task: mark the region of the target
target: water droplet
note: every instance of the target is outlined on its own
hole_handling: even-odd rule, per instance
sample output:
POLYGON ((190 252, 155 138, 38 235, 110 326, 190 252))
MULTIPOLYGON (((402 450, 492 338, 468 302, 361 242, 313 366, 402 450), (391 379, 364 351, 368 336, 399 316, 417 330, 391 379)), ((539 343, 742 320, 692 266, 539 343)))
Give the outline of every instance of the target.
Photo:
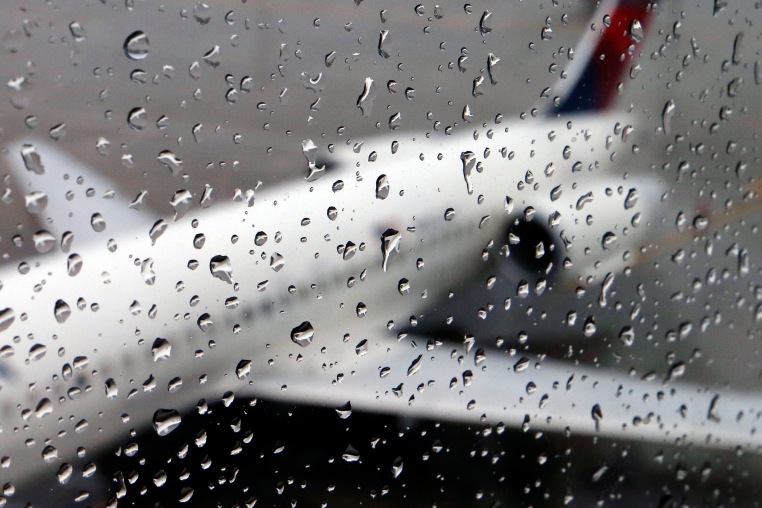
POLYGON ((147 285, 152 285, 155 283, 156 275, 153 269, 154 262, 152 258, 146 258, 141 263, 141 275, 147 285))
POLYGON ((209 313, 204 313, 198 318, 197 323, 198 327, 204 332, 208 331, 213 325, 213 321, 209 313))
POLYGON ((54 462, 58 460, 58 451, 55 447, 48 445, 42 450, 41 455, 45 463, 50 463, 54 462))
POLYGON ((259 246, 263 246, 267 241, 268 237, 266 233, 262 231, 258 231, 260 232, 256 233, 254 241, 255 245, 259 246))
POLYGON ((64 323, 68 319, 71 314, 71 309, 67 303, 61 299, 56 301, 54 308, 54 314, 55 318, 58 323, 64 323))
POLYGON ((709 222, 709 220, 705 217, 701 215, 697 215, 694 219, 693 224, 694 228, 698 231, 704 231, 708 228, 709 222))
POLYGON ((337 413, 341 419, 346 419, 350 417, 352 413, 352 409, 351 404, 349 401, 335 409, 337 413))
POLYGON ((377 178, 376 183, 376 198, 382 200, 387 198, 389 194, 390 190, 389 181, 387 175, 383 174, 377 178))
POLYGON ((665 134, 669 135, 671 131, 672 121, 675 114, 676 108, 674 101, 670 99, 671 100, 667 101, 662 111, 662 126, 665 134))
POLYGON ((299 325, 292 329, 290 336, 292 341, 302 347, 306 347, 311 344, 314 336, 314 329, 309 321, 304 321, 299 325))
POLYGON ((99 137, 96 143, 96 150, 100 155, 105 156, 109 154, 111 149, 111 144, 109 140, 104 137, 99 137))
POLYGON ((388 46, 389 30, 381 30, 379 36, 378 45, 378 49, 379 55, 385 58, 389 58, 390 54, 388 51, 388 46))
POLYGON ((33 191, 25 196, 25 205, 27 209, 31 213, 39 214, 43 213, 47 206, 48 202, 48 198, 46 193, 38 191, 33 191))
POLYGON ((271 255, 270 262, 270 267, 276 272, 280 271, 285 265, 285 261, 284 257, 280 254, 275 252, 271 255))
POLYGON ((388 123, 388 125, 391 130, 395 130, 400 127, 399 126, 401 121, 401 112, 397 112, 390 116, 388 123))
POLYGON ((75 41, 80 42, 85 40, 88 34, 78 21, 74 21, 69 24, 69 28, 72 35, 75 41))
POLYGON ((173 176, 178 174, 182 169, 183 165, 183 161, 179 158, 173 152, 168 150, 164 150, 157 155, 157 160, 168 168, 171 172, 173 176))
POLYGON ((608 302, 607 297, 615 279, 614 273, 607 273, 601 286, 601 293, 598 302, 600 307, 606 307, 608 302))
POLYGON ((193 196, 191 192, 184 189, 182 189, 175 192, 170 202, 175 214, 173 220, 176 221, 183 217, 190 208, 192 204, 192 200, 193 196))
POLYGON ((742 45, 744 36, 744 32, 739 32, 734 39, 732 55, 732 62, 734 65, 738 65, 742 58, 742 45))
POLYGON ((27 170, 40 175, 44 174, 45 170, 38 152, 36 146, 29 144, 24 144, 21 149, 21 153, 23 161, 27 170))
POLYGON ((142 107, 134 107, 128 114, 127 121, 129 126, 134 130, 138 131, 144 129, 148 124, 147 111, 142 107))
POLYGON ((35 362, 44 358, 48 351, 48 347, 43 344, 36 344, 29 349, 29 362, 35 362))
POLYGON ((151 351, 152 357, 154 362, 165 360, 169 359, 171 354, 171 346, 170 342, 166 339, 162 338, 156 338, 152 346, 151 351))
POLYGON ((599 404, 594 404, 591 410, 591 416, 595 423, 595 427, 597 432, 599 429, 600 422, 603 418, 602 410, 599 404))
POLYGON ((351 445, 348 445, 345 451, 342 455, 343 460, 350 463, 357 462, 361 459, 358 451, 351 445))
POLYGON ((209 184, 205 184, 205 188, 200 201, 200 206, 203 208, 208 208, 213 204, 214 200, 212 195, 213 189, 209 184))
POLYGON ((194 6, 193 13, 194 18, 199 24, 203 25, 207 24, 211 20, 211 15, 210 13, 211 9, 209 5, 203 2, 199 2, 194 6))
POLYGON ((603 249, 606 250, 610 249, 613 244, 617 241, 617 235, 612 232, 606 232, 602 237, 601 244, 603 249))
POLYGON ((220 46, 216 45, 204 54, 202 58, 211 68, 215 68, 219 66, 221 62, 220 55, 220 46))
POLYGON ((246 202, 246 207, 252 207, 255 202, 255 193, 253 189, 248 189, 244 191, 238 188, 234 192, 234 201, 239 202, 246 202))
POLYGON ((492 14, 490 11, 484 11, 480 19, 479 24, 479 30, 482 35, 485 35, 492 31, 492 28, 487 25, 492 14))
POLYGON ((620 331, 619 338, 625 346, 629 347, 633 345, 635 337, 634 331, 631 326, 626 326, 620 331))
POLYGON ((237 101, 237 96, 238 92, 235 88, 231 88, 225 93, 225 98, 228 104, 235 104, 237 101))
POLYGON ((389 228, 381 236, 382 243, 381 247, 382 253, 382 267, 384 271, 387 271, 389 261, 393 252, 399 252, 401 240, 401 235, 399 231, 389 228))
POLYGON ((644 36, 643 28, 641 22, 637 19, 633 19, 630 23, 628 32, 630 37, 633 42, 638 43, 642 41, 644 36))
POLYGON ((628 210, 633 208, 636 206, 638 199, 638 194, 637 190, 633 188, 634 189, 630 189, 625 199, 624 204, 625 209, 628 210))
POLYGON ((750 262, 749 249, 744 248, 739 251, 738 256, 738 272, 740 276, 745 276, 749 274, 750 270, 750 262))
POLYGON ((202 71, 200 65, 197 61, 194 61, 189 67, 189 75, 194 79, 198 79, 202 76, 202 71))
POLYGON ((322 83, 323 73, 321 72, 314 78, 306 72, 302 72, 300 76, 301 81, 305 89, 318 93, 322 92, 324 88, 324 83, 322 83))
POLYGON ((61 465, 56 474, 58 480, 61 485, 66 484, 70 479, 73 473, 73 468, 69 463, 65 463, 61 465))
POLYGON ((236 375, 239 380, 243 380, 251 374, 252 364, 251 360, 242 359, 238 363, 236 367, 236 375))
POLYGON ((496 67, 499 62, 500 62, 500 58, 491 53, 490 52, 488 56, 487 67, 488 74, 491 84, 493 85, 497 84, 497 80, 496 67))
POLYGON ((518 373, 522 372, 528 368, 529 364, 529 360, 527 357, 523 357, 517 361, 514 365, 513 368, 514 372, 518 373))
POLYGON ((190 487, 185 486, 187 487, 182 487, 180 490, 180 496, 177 500, 181 503, 185 503, 189 501, 192 497, 194 493, 194 488, 190 487))
POLYGON ((108 399, 115 399, 118 395, 118 387, 116 381, 112 378, 110 378, 105 381, 104 390, 105 388, 105 394, 108 399))
POLYGON ((743 82, 743 78, 738 77, 733 79, 728 83, 727 88, 727 93, 729 97, 734 98, 738 95, 738 93, 740 86, 743 82))
POLYGON ((177 410, 171 409, 157 409, 153 416, 153 423, 154 429, 159 436, 166 436, 178 427, 181 422, 181 417, 177 410))
POLYGON ((141 69, 134 69, 130 74, 130 79, 134 82, 142 85, 148 82, 149 77, 147 73, 141 69))
POLYGON ((594 196, 592 191, 589 192, 583 195, 578 199, 575 207, 578 211, 583 209, 584 206, 589 203, 593 201, 594 196))
POLYGON ((152 245, 154 245, 157 239, 167 230, 168 224, 162 219, 156 221, 149 231, 149 236, 152 242, 152 245))
POLYGON ((308 168, 309 172, 305 179, 306 181, 311 182, 315 181, 323 175, 325 171, 325 166, 316 166, 317 151, 317 147, 311 139, 305 139, 302 144, 303 153, 308 162, 308 168))
POLYGON ((398 478, 402 472, 403 468, 403 462, 402 457, 398 456, 394 461, 392 465, 392 474, 394 478, 398 478))
POLYGON ((583 328, 583 332, 585 337, 592 337, 596 333, 597 329, 595 322, 595 319, 591 316, 586 318, 583 328))
POLYGON ((15 314, 12 308, 5 308, 0 311, 0 332, 1 332, 9 328, 15 319, 15 314))
POLYGON ((483 91, 481 89, 482 84, 483 86, 484 81, 484 77, 480 75, 481 76, 479 76, 473 80, 472 89, 472 95, 473 97, 477 97, 483 95, 483 91))
POLYGON ((141 210, 145 203, 145 199, 148 193, 145 189, 137 195, 129 205, 129 208, 136 210, 141 210))
POLYGON ((45 417, 53 412, 53 405, 49 398, 42 398, 38 403, 36 407, 34 412, 35 416, 39 419, 45 417))
POLYGON ((213 276, 229 284, 233 284, 231 262, 228 256, 221 255, 215 255, 210 261, 210 271, 213 276))
POLYGON ((472 194, 474 189, 473 187, 472 174, 473 171, 476 166, 476 158, 473 152, 469 151, 464 151, 466 152, 462 152, 460 157, 463 165, 463 175, 466 183, 468 194, 472 194))
POLYGON ((36 232, 33 236, 33 241, 35 249, 40 253, 46 253, 50 251, 54 248, 56 243, 56 239, 50 232, 43 230, 36 232))
POLYGON ((93 230, 97 232, 103 232, 106 228, 106 223, 104 217, 100 213, 96 213, 91 216, 90 224, 93 230))
POLYGON ((141 60, 147 57, 150 49, 149 39, 145 33, 141 31, 135 31, 126 38, 123 47, 126 56, 133 60, 141 60))
POLYGON ((599 482, 604 476, 608 470, 608 466, 604 465, 603 465, 594 472, 591 479, 592 482, 595 483, 599 482))
POLYGON ((413 360, 408 368, 407 373, 408 376, 411 376, 419 371, 422 365, 422 355, 419 355, 418 357, 413 360))
POLYGON ((333 63, 335 60, 337 53, 334 51, 332 51, 327 54, 326 54, 324 59, 326 67, 330 68, 333 63))
POLYGON ((342 255, 342 259, 346 261, 354 257, 357 252, 357 247, 355 243, 348 241, 343 249, 342 255))
POLYGON ((362 116, 366 118, 370 116, 376 96, 376 87, 373 79, 369 77, 365 79, 363 90, 357 100, 357 107, 361 110, 362 116))
POLYGON ((686 364, 683 362, 678 362, 671 366, 667 375, 667 380, 673 380, 677 378, 681 377, 685 374, 686 370, 686 364))

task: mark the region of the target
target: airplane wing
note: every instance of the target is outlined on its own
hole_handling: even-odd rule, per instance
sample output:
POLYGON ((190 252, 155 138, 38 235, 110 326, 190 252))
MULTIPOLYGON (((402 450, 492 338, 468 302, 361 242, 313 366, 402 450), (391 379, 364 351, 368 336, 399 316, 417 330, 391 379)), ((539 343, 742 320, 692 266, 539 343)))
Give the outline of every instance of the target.
POLYGON ((354 364, 342 366, 347 374, 328 389, 320 376, 288 379, 257 380, 242 391, 264 398, 339 407, 349 402, 352 408, 374 412, 444 421, 498 425, 519 429, 600 436, 618 439, 700 447, 761 451, 762 437, 758 433, 762 398, 756 394, 713 389, 679 381, 643 380, 619 371, 550 358, 527 357, 505 351, 486 350, 445 342, 426 348, 431 338, 412 335, 400 341, 373 348, 354 364))

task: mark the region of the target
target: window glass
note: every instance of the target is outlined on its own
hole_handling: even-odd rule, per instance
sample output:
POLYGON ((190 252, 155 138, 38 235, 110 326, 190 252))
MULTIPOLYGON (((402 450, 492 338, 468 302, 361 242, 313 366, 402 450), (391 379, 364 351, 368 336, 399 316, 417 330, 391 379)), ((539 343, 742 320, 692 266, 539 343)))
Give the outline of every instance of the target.
POLYGON ((80 0, 4 3, 0 28, 4 89, 0 112, 0 506, 535 506, 758 506, 760 458, 762 299, 758 125, 762 76, 758 2, 681 0, 530 1, 421 3, 336 0, 323 2, 80 0))

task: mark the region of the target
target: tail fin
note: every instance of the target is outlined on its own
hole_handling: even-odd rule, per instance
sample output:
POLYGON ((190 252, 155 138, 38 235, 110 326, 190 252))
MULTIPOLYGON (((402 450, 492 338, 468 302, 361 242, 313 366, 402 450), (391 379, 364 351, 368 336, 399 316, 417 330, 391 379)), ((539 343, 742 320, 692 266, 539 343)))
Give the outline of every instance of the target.
POLYGON ((591 21, 597 27, 602 25, 602 30, 591 31, 582 38, 575 52, 575 59, 567 72, 567 80, 557 94, 560 98, 559 105, 547 112, 551 114, 588 112, 607 109, 613 104, 625 72, 637 57, 637 48, 647 30, 652 12, 650 0, 609 0, 601 3, 591 21))

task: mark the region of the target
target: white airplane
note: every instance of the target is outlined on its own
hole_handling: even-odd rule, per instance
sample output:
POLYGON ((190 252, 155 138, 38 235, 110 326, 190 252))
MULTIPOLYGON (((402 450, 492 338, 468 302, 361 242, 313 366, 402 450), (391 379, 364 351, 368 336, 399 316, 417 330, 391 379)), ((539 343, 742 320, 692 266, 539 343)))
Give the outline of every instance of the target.
MULTIPOLYGON (((611 1, 598 8, 593 21, 600 28, 587 34, 557 91, 558 101, 537 117, 452 135, 398 142, 389 137, 366 140, 359 153, 344 145, 328 156, 337 169, 324 172, 318 156, 326 149, 304 140, 307 181, 287 182, 250 193, 241 190, 231 202, 193 207, 199 197, 180 192, 173 201, 176 217, 155 217, 139 209, 140 201, 113 194, 103 174, 72 159, 49 141, 25 138, 8 148, 17 155, 11 175, 27 196, 27 209, 46 218, 47 230, 34 238, 40 255, 19 266, 3 266, 0 278, 0 479, 19 488, 57 475, 63 484, 72 476, 68 465, 83 453, 94 455, 132 442, 135 432, 172 433, 200 403, 251 397, 338 407, 350 402, 353 409, 451 421, 483 423, 638 440, 759 451, 762 439, 756 431, 762 402, 760 395, 706 389, 689 383, 644 381, 621 372, 550 358, 527 358, 507 346, 493 347, 468 336, 461 345, 404 332, 424 309, 475 277, 493 285, 497 274, 510 282, 511 300, 580 287, 599 292, 602 307, 618 276, 636 263, 664 215, 660 198, 669 188, 655 176, 614 171, 621 153, 631 149, 631 137, 646 126, 632 125, 626 114, 610 109, 620 79, 595 78, 601 54, 618 59, 616 69, 629 69, 651 15, 648 2, 611 1)), ((496 313, 507 311, 510 300, 501 301, 496 313)), ((26 502, 8 495, 8 504, 26 502)))

